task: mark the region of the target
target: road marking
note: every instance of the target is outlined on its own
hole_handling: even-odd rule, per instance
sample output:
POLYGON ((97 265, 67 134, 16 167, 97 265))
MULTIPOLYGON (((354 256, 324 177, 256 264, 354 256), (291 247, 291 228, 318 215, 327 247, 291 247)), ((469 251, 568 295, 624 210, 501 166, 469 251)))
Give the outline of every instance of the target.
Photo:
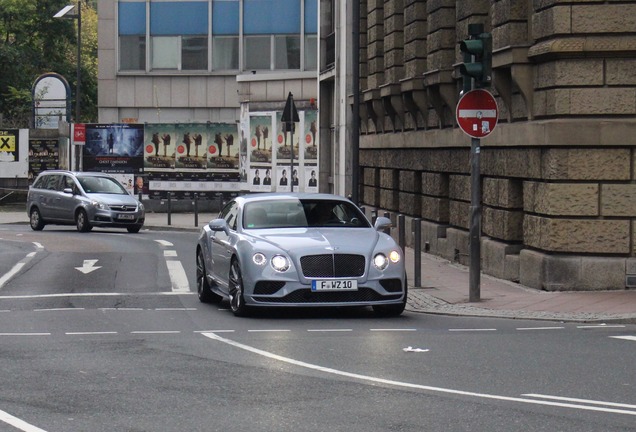
POLYGON ((27 432, 46 432, 46 431, 30 424, 16 417, 11 415, 4 411, 0 410, 0 420, 22 431, 27 432))
POLYGON ((155 308, 156 311, 195 311, 198 309, 194 308, 155 308))
POLYGON ((98 308, 99 311, 141 311, 146 310, 143 308, 98 308))
POLYGON ((531 327, 527 328, 518 328, 515 330, 521 331, 540 330, 551 330, 564 329, 564 327, 531 327))
POLYGON ((47 309, 35 309, 32 311, 37 312, 41 312, 60 311, 82 311, 86 309, 82 308, 49 308, 47 309))
POLYGON ((307 332, 351 332, 354 330, 350 329, 308 329, 307 332))
POLYGON ((176 251, 174 250, 164 250, 163 254, 165 258, 166 257, 176 257, 178 256, 176 251))
POLYGON ((165 247, 169 247, 173 246, 173 243, 170 242, 165 240, 156 240, 154 241, 160 244, 160 245, 165 247))
POLYGON ((183 267, 180 261, 176 260, 167 260, 166 262, 168 269, 169 274, 172 284, 172 292, 178 292, 183 293, 190 292, 190 289, 187 276, 183 267))
POLYGON ((610 338, 622 339, 625 340, 636 341, 636 336, 610 336, 610 338))
POLYGON ((383 328, 375 329, 373 328, 369 330, 372 332, 399 332, 403 331, 406 332, 417 331, 417 329, 409 328, 401 328, 403 329, 397 328, 383 328))
POLYGON ((201 331, 194 331, 194 333, 232 333, 236 331, 234 330, 205 330, 201 331))
POLYGON ((69 335, 103 335, 118 334, 118 332, 114 331, 101 331, 97 332, 67 332, 64 334, 69 335))
POLYGON ((20 261, 13 266, 9 272, 5 273, 0 279, 0 288, 2 288, 13 276, 19 272, 26 263, 27 262, 20 261))
POLYGON ((625 328, 625 325, 614 325, 600 324, 598 325, 585 325, 577 326, 578 329, 593 329, 612 328, 625 328))
POLYGON ((52 333, 44 332, 32 332, 30 333, 0 333, 0 336, 50 336, 51 334, 52 333))
POLYGON ((185 295, 192 295, 197 294, 192 292, 177 292, 172 291, 168 292, 158 292, 136 293, 65 293, 49 294, 27 295, 0 296, 0 300, 19 299, 28 299, 51 298, 81 297, 108 297, 123 296, 121 297, 130 296, 140 297, 147 296, 162 296, 185 295))
POLYGON ((626 410, 569 403, 557 402, 523 398, 483 393, 472 392, 447 388, 429 386, 386 379, 359 374, 321 366, 305 362, 282 356, 231 340, 212 333, 201 333, 205 337, 270 359, 321 372, 345 377, 357 380, 403 388, 415 389, 439 393, 452 394, 469 397, 522 403, 527 404, 540 405, 610 413, 636 416, 636 410, 626 410))
POLYGON ((131 331, 131 334, 178 334, 182 332, 178 331, 173 331, 167 330, 169 331, 131 331))
POLYGON ((286 329, 251 329, 247 331, 250 332, 257 333, 278 332, 289 332, 292 330, 286 329))
POLYGON ((102 268, 102 266, 95 266, 96 262, 97 263, 98 259, 92 259, 88 260, 83 260, 83 265, 80 267, 75 267, 75 269, 83 273, 84 274, 88 274, 100 268, 102 268))
POLYGON ((482 332, 493 331, 497 331, 497 329, 491 328, 487 328, 463 329, 459 328, 461 329, 449 329, 449 331, 454 332, 482 332))
POLYGON ((37 247, 35 248, 42 249, 44 248, 43 245, 38 242, 32 242, 32 244, 33 244, 37 247))
POLYGON ((583 403, 587 404, 608 406, 624 408, 631 409, 636 409, 636 405, 617 403, 601 401, 590 400, 584 399, 571 398, 555 396, 539 394, 522 394, 522 396, 528 397, 539 398, 572 402, 583 403))

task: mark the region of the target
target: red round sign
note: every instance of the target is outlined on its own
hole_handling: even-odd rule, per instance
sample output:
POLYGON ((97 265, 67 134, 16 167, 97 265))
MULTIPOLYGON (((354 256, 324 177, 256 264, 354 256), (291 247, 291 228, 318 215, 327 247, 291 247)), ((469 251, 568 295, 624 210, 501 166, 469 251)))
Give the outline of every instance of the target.
POLYGON ((464 94, 460 99, 457 105, 456 112, 456 119, 459 126, 466 134, 474 138, 483 138, 490 134, 494 129, 498 120, 498 109, 496 101, 489 91, 482 89, 475 89, 464 94))

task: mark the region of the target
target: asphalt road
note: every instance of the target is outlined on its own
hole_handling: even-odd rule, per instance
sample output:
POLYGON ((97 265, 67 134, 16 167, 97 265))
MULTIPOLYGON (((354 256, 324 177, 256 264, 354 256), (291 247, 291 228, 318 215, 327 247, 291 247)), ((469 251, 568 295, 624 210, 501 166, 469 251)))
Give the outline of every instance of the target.
POLYGON ((0 431, 348 431, 623 431, 636 430, 636 377, 633 361, 636 356, 636 327, 440 316, 412 313, 389 319, 376 317, 370 310, 264 310, 247 319, 234 318, 224 302, 220 306, 199 303, 194 292, 194 233, 146 231, 133 235, 117 230, 95 230, 84 235, 64 226, 33 233, 28 227, 6 225, 0 231, 0 431))

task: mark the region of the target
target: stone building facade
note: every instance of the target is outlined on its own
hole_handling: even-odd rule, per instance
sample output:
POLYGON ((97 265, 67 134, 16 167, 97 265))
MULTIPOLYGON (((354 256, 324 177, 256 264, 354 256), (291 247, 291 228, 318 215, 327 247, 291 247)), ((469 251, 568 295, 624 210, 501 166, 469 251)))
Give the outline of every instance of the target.
POLYGON ((407 216, 407 233, 411 228, 413 218, 422 218, 422 243, 427 251, 467 264, 470 196, 470 139, 457 128, 455 110, 461 88, 459 41, 466 39, 468 23, 481 23, 493 37, 493 88, 499 107, 500 120, 495 131, 481 142, 482 207, 482 271, 543 290, 589 290, 624 289, 636 284, 636 109, 636 1, 554 0, 362 0, 361 5, 361 63, 360 67, 361 133, 360 143, 361 197, 364 205, 407 216))

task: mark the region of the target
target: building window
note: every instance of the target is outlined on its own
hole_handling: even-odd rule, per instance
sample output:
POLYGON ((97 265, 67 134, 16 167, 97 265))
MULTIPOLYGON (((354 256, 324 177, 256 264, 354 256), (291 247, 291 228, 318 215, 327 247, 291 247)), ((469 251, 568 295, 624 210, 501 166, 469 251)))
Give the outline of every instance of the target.
POLYGON ((239 69, 239 45, 240 23, 240 4, 239 0, 214 0, 212 8, 212 33, 213 37, 212 48, 212 68, 216 70, 235 70, 239 69))
POLYGON ((245 70, 262 70, 271 68, 271 36, 245 36, 244 51, 245 56, 244 61, 244 66, 245 70))
POLYGON ((290 36, 284 35, 286 36, 275 36, 275 58, 274 69, 300 69, 300 38, 296 35, 290 36))
POLYGON ((216 70, 235 70, 239 68, 239 40, 238 36, 234 37, 229 37, 215 36, 213 39, 213 68, 216 70))
POLYGON ((145 2, 128 2, 124 3, 119 3, 118 15, 119 27, 119 45, 120 59, 119 64, 120 70, 145 70, 146 66, 146 7, 145 2))
POLYGON ((305 35, 305 48, 304 55, 305 65, 305 70, 317 70, 318 54, 318 40, 317 35, 305 35))

